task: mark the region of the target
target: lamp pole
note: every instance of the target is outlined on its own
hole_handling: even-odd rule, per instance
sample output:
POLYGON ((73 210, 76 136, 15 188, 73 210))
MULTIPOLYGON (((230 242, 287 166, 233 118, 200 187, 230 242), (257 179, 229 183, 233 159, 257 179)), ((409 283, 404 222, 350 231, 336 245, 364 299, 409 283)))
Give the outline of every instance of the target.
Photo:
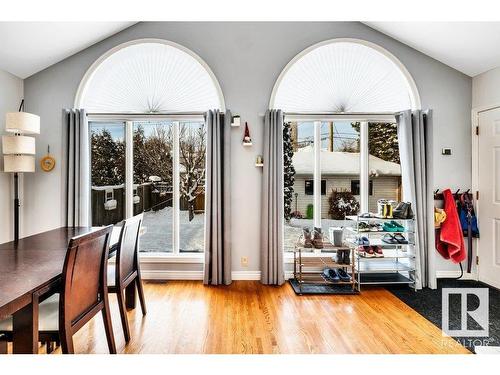
POLYGON ((15 173, 14 174, 14 241, 17 243, 19 240, 19 209, 20 205, 19 194, 19 177, 17 172, 15 173))

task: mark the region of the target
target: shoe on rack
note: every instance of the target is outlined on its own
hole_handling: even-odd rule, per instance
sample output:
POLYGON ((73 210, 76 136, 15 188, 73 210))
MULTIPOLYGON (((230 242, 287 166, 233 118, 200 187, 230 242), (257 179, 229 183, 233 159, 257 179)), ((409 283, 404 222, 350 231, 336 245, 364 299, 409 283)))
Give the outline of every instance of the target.
POLYGON ((408 244, 408 241, 402 234, 398 233, 393 236, 393 238, 400 244, 408 244))
POLYGON ((391 223, 390 224, 394 226, 394 228, 395 226, 398 232, 403 232, 405 231, 405 227, 398 222, 393 220, 389 222, 391 223))
POLYGON ((312 248, 313 246, 312 240, 311 233, 310 229, 307 227, 305 227, 301 230, 303 231, 302 236, 302 244, 304 248, 312 248))
POLYGON ((383 251, 381 246, 377 245, 378 246, 371 246, 372 249, 374 253, 374 257, 380 258, 384 257, 383 251))
POLYGON ((349 265, 351 264, 350 255, 351 250, 344 250, 343 253, 343 264, 349 265))
POLYGON ((375 217, 372 213, 368 212, 366 213, 364 213, 358 216, 361 218, 371 218, 375 217))
POLYGON ((322 275, 325 280, 333 282, 337 282, 340 281, 340 278, 336 270, 331 268, 325 268, 323 271, 322 275))
POLYGON ((400 227, 393 224, 391 223, 393 222, 385 222, 383 226, 383 230, 387 232, 396 232, 400 231, 400 227))
POLYGON ((399 244, 397 240, 394 237, 394 236, 388 233, 382 237, 382 241, 389 244, 399 244))
POLYGON ((359 246, 358 249, 358 255, 362 257, 371 258, 375 256, 374 253, 374 252, 371 246, 359 246))
POLYGON ((361 257, 365 257, 365 248, 364 246, 360 246, 356 249, 356 253, 361 257))
POLYGON ((339 249, 338 249, 335 257, 332 257, 332 260, 338 264, 343 264, 343 250, 339 249))
POLYGON ((338 276, 342 282, 350 282, 351 280, 351 276, 343 269, 338 269, 337 272, 338 276))
POLYGON ((314 248, 319 249, 323 249, 324 245, 323 244, 323 234, 321 228, 314 227, 314 229, 312 233, 312 244, 314 248))
POLYGON ((358 225, 358 232, 369 232, 371 230, 371 226, 368 223, 364 222, 359 222, 358 225))
POLYGON ((365 257, 370 258, 376 257, 375 256, 375 254, 372 246, 365 246, 365 257))
POLYGON ((358 237, 356 241, 357 244, 363 246, 369 246, 369 239, 367 237, 363 236, 362 237, 358 237))

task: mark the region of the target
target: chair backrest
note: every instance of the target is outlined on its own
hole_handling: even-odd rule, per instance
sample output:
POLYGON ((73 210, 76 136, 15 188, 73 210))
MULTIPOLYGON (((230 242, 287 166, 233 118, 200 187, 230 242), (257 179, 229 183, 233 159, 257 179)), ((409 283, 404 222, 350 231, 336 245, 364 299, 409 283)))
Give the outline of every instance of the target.
POLYGON ((96 313, 95 308, 99 312, 103 299, 103 294, 107 287, 107 265, 109 250, 109 243, 113 226, 111 225, 93 232, 72 238, 69 243, 63 270, 62 287, 60 302, 60 324, 64 324, 68 328, 82 324, 84 324, 96 313))
POLYGON ((116 286, 117 286, 126 280, 137 268, 139 240, 140 231, 143 218, 143 214, 140 214, 125 220, 121 231, 118 246, 116 264, 116 286))

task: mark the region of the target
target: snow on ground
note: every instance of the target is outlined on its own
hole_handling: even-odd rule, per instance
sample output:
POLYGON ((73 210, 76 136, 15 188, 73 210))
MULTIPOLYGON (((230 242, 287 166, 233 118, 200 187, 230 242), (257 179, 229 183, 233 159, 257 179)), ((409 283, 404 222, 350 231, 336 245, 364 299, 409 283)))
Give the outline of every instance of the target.
MULTIPOLYGON (((147 232, 141 236, 140 243, 140 251, 147 252, 172 252, 173 215, 173 211, 172 207, 167 207, 161 210, 145 212, 143 225, 147 232)), ((204 246, 204 224, 205 214, 196 214, 191 222, 189 222, 189 211, 180 211, 180 252, 203 252, 204 246)))
MULTIPOLYGON (((146 233, 141 237, 140 246, 140 251, 147 252, 172 252, 172 233, 173 229, 172 224, 173 211, 172 207, 167 207, 161 210, 145 212, 143 225, 146 229, 146 233)), ((190 223, 188 211, 180 211, 180 252, 204 252, 204 214, 197 214, 190 223)), ((290 224, 285 224, 284 233, 284 247, 285 251, 292 251, 298 238, 302 233, 302 228, 305 227, 313 228, 313 220, 309 219, 291 219, 290 224)), ((343 220, 322 219, 322 228, 324 235, 328 237, 329 227, 347 226, 350 222, 343 220)))

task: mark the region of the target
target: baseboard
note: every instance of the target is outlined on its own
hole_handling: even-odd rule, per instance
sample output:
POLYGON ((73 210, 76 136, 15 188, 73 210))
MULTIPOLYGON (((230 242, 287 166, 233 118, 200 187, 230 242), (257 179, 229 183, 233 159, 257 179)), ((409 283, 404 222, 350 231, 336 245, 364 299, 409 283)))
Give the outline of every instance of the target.
POLYGON ((259 271, 232 271, 231 276, 233 281, 234 280, 260 280, 261 276, 261 272, 259 271))
MULTIPOLYGON (((444 271, 436 271, 436 278, 456 278, 460 277, 461 272, 457 270, 458 271, 446 271, 442 270, 444 271)), ((475 273, 470 273, 464 272, 462 279, 465 280, 477 280, 477 277, 475 273)))
MULTIPOLYGON (((144 280, 203 280, 203 271, 185 271, 163 270, 142 270, 141 275, 144 280)), ((232 271, 232 280, 260 280, 261 272, 259 271, 232 271)))
POLYGON ((142 270, 141 273, 142 279, 147 280, 203 280, 203 271, 185 271, 163 270, 142 270))

